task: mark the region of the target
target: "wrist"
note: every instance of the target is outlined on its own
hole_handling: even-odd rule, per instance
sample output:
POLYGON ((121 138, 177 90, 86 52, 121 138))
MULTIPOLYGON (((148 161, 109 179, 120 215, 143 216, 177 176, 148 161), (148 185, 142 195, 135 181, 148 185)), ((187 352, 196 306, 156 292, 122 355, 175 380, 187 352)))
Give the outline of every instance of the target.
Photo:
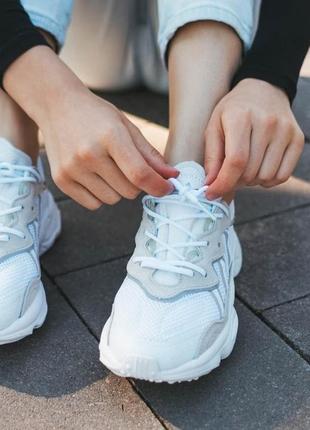
POLYGON ((42 46, 37 46, 28 51, 15 61, 6 72, 4 78, 4 87, 9 95, 13 98, 28 115, 32 119, 40 126, 46 122, 52 116, 53 112, 58 106, 71 100, 73 94, 84 93, 89 91, 83 84, 74 74, 57 56, 50 48, 42 46))
POLYGON ((289 105, 290 101, 290 100, 288 95, 286 91, 281 87, 271 82, 258 77, 248 77, 241 80, 236 84, 235 88, 250 88, 250 90, 254 90, 259 92, 261 91, 265 92, 266 91, 271 92, 277 95, 286 100, 289 105))

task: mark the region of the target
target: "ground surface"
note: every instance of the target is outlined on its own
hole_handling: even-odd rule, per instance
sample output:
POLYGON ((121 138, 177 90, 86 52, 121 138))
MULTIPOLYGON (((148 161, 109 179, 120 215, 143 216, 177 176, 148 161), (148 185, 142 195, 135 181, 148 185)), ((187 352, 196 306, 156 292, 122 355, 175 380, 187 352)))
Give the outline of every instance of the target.
MULTIPOLYGON (((49 304, 49 314, 46 324, 31 337, 16 344, 0 347, 0 428, 5 430, 26 429, 75 429, 159 429, 163 428, 229 430, 274 429, 289 430, 310 428, 310 281, 310 145, 306 145, 303 157, 293 178, 287 183, 271 191, 253 190, 240 192, 237 201, 237 229, 244 248, 244 267, 237 281, 237 307, 240 320, 240 329, 234 353, 217 370, 196 382, 177 385, 143 383, 119 378, 112 375, 98 362, 98 341, 101 329, 109 314, 114 295, 124 276, 127 259, 133 248, 133 237, 139 223, 141 209, 139 200, 132 202, 123 202, 112 208, 105 207, 95 213, 89 213, 65 197, 50 183, 63 215, 63 233, 53 249, 43 258, 42 263, 49 304)), ((121 108, 136 116, 136 121, 151 140, 158 143, 165 137, 167 122, 167 98, 143 91, 138 91, 120 95, 115 94, 107 96, 121 108)), ((299 94, 295 108, 307 136, 310 137, 310 79, 304 78, 300 81, 299 94)))

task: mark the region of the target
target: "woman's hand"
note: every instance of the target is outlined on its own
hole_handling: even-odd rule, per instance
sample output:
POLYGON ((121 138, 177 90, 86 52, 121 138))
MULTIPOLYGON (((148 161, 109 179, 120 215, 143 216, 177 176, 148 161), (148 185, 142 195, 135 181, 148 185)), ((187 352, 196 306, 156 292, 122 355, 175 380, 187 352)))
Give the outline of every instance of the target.
POLYGON ((84 206, 90 209, 96 209, 104 203, 109 204, 116 204, 122 197, 133 199, 142 191, 158 196, 164 195, 172 191, 173 186, 165 178, 177 176, 178 172, 173 168, 167 165, 160 154, 149 144, 138 129, 125 116, 112 105, 86 90, 81 93, 75 92, 62 100, 41 123, 41 127, 54 181, 62 191, 84 206))
POLYGON ((207 183, 209 187, 207 193, 208 198, 213 199, 232 192, 239 186, 246 185, 261 185, 265 187, 271 187, 286 181, 292 173, 301 155, 304 144, 304 136, 297 123, 292 111, 287 97, 282 90, 264 81, 253 79, 244 79, 219 102, 213 112, 206 131, 206 141, 205 164, 207 175, 207 183))
POLYGON ((39 46, 31 49, 16 60, 7 70, 4 77, 4 86, 10 95, 39 127, 42 132, 54 180, 61 190, 82 205, 90 209, 96 209, 104 203, 113 204, 119 201, 121 197, 132 199, 141 191, 157 196, 162 196, 172 191, 173 187, 167 178, 177 176, 178 172, 164 162, 163 158, 146 140, 140 132, 125 116, 112 105, 90 92, 82 83, 48 47, 39 46))

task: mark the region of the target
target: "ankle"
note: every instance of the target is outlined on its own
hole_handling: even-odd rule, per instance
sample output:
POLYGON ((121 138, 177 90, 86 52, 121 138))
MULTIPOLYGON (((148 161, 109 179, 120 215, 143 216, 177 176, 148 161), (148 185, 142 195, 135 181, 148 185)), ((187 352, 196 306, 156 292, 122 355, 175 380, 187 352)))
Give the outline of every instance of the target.
POLYGON ((169 136, 164 155, 165 159, 169 164, 174 165, 181 162, 188 161, 194 161, 198 163, 203 166, 204 162, 203 151, 203 144, 197 144, 197 140, 193 138, 188 137, 179 135, 169 135, 169 136))

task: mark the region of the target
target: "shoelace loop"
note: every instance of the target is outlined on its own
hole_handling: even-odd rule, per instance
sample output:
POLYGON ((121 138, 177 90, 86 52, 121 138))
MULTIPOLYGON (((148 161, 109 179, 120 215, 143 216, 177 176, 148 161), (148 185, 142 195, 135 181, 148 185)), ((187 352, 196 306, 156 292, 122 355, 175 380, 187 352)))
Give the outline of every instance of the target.
MULTIPOLYGON (((0 185, 3 184, 21 183, 24 182, 35 183, 40 180, 40 175, 38 171, 33 167, 20 165, 15 165, 10 163, 4 162, 0 162, 0 185)), ((0 195, 0 202, 7 206, 7 209, 0 210, 0 241, 4 241, 6 242, 10 240, 10 235, 14 235, 23 239, 25 237, 23 232, 15 228, 9 227, 2 222, 1 221, 2 218, 19 212, 24 209, 22 205, 20 205, 11 207, 12 201, 0 195)))
POLYGON ((229 211, 226 205, 221 203, 219 199, 210 202, 206 197, 202 197, 207 189, 207 185, 196 190, 185 186, 176 179, 172 177, 170 180, 175 188, 175 193, 159 198, 148 195, 143 198, 143 206, 145 213, 157 221, 157 230, 164 225, 172 225, 186 234, 189 240, 185 242, 180 242, 173 245, 166 243, 149 231, 145 231, 146 236, 153 240, 159 246, 154 252, 152 257, 144 256, 138 257, 134 257, 133 262, 140 263, 141 267, 164 271, 192 277, 196 271, 206 277, 206 271, 201 267, 186 260, 186 257, 176 250, 180 248, 205 247, 209 245, 208 241, 197 240, 190 230, 181 225, 180 221, 191 219, 210 219, 214 222, 225 215, 229 217, 229 211), (157 213, 152 207, 155 207, 156 203, 162 203, 164 202, 179 205, 196 209, 196 213, 194 213, 189 216, 183 216, 173 219, 169 218, 157 213), (168 251, 177 258, 164 260, 159 258, 158 254, 164 251, 168 251), (219 213, 214 213, 207 207, 211 205, 218 208, 222 211, 219 213))

